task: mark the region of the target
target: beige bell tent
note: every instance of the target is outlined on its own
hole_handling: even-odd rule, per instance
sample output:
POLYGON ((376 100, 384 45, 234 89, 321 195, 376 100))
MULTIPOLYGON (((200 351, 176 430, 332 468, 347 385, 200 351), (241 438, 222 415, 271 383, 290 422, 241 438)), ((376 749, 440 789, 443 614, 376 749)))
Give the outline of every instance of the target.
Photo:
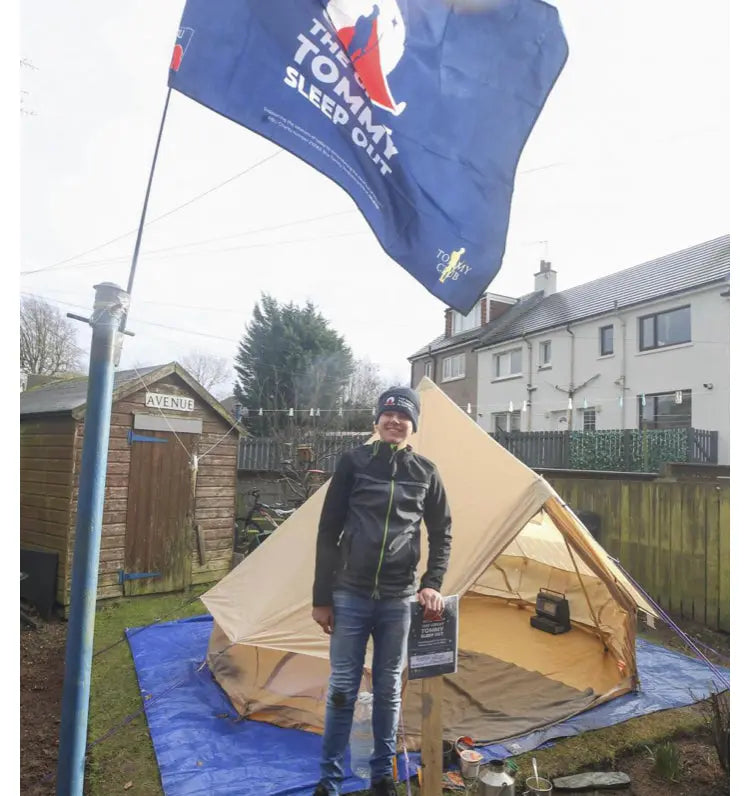
MULTIPOLYGON (((413 448, 436 463, 443 479, 453 515, 453 546, 442 593, 460 595, 459 671, 445 679, 443 712, 445 736, 454 739, 464 734, 484 742, 508 739, 561 720, 580 711, 633 690, 636 685, 635 633, 637 608, 655 614, 548 483, 500 446, 427 378, 419 385, 422 407, 419 431, 412 440, 413 448), (542 587, 565 593, 569 603, 573 629, 559 636, 530 627, 537 594, 542 587)), ((207 658, 212 672, 240 714, 252 719, 318 732, 322 730, 328 673, 328 638, 311 620, 311 599, 317 525, 326 488, 320 489, 251 555, 201 598, 215 620, 207 658)), ((403 717, 411 749, 419 747, 421 681, 413 681, 404 688, 403 717)))

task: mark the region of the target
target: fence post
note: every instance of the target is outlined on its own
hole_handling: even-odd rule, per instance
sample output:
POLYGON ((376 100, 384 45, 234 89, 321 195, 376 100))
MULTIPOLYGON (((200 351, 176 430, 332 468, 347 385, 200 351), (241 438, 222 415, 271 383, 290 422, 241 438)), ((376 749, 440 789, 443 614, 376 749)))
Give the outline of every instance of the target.
POLYGON ((687 462, 692 463, 694 462, 695 440, 695 430, 691 427, 686 429, 687 439, 687 462))

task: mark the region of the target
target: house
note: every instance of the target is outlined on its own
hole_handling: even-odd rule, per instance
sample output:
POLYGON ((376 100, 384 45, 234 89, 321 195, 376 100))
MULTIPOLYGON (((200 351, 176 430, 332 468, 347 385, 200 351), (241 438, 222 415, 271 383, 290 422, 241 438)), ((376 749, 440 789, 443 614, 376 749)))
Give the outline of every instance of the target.
POLYGON ((542 298, 509 321, 484 332, 469 343, 476 357, 477 388, 475 420, 487 431, 514 431, 695 428, 718 431, 719 464, 729 463, 729 235, 723 236, 560 292, 556 292, 556 274, 549 263, 543 262, 534 288, 543 290, 542 298))
MULTIPOLYGON (((217 581, 229 571, 232 560, 236 491, 236 468, 239 430, 226 410, 176 362, 162 366, 117 372, 114 380, 97 598, 180 590, 199 583, 217 581)), ((52 567, 46 567, 52 592, 63 607, 69 604, 78 492, 88 381, 84 376, 43 384, 20 395, 21 468, 20 487, 20 537, 22 552, 51 559, 52 567)))
POLYGON ((416 386, 424 375, 430 378, 460 407, 469 412, 476 411, 478 386, 476 344, 483 334, 508 324, 541 297, 541 293, 535 293, 521 300, 492 293, 485 293, 466 316, 448 308, 444 315, 444 333, 408 357, 411 367, 411 385, 416 386))

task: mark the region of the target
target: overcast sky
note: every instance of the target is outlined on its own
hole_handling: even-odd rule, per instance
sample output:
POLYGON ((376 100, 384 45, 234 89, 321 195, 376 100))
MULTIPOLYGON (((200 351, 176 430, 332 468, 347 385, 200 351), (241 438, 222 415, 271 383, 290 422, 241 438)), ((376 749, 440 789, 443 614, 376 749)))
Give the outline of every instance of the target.
MULTIPOLYGON (((569 45, 570 57, 523 152, 516 183, 506 255, 491 290, 516 297, 530 291, 540 258, 551 259, 561 290, 729 232, 728 3, 723 0, 561 0, 557 4, 569 45)), ((199 348, 232 359, 249 313, 263 290, 283 301, 313 301, 359 356, 378 363, 387 382, 408 380, 407 356, 442 332, 444 306, 385 254, 348 196, 331 181, 261 137, 174 93, 172 97, 154 181, 129 323, 136 336, 125 341, 122 365, 162 363, 199 348), (153 220, 273 155, 271 159, 161 220, 153 220)), ((44 270, 21 276, 21 290, 58 302, 61 309, 88 314, 96 281, 125 283, 166 90, 167 71, 183 0, 129 0, 125 3, 80 0, 73 5, 45 0, 25 0, 21 8, 20 56, 28 61, 20 75, 24 113, 21 117, 21 271, 44 270)))

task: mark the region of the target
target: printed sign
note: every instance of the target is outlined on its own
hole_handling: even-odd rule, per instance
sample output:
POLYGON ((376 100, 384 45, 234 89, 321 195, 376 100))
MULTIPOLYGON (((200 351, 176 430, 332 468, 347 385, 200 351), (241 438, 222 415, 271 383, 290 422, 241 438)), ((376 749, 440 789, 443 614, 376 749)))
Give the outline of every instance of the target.
POLYGON ((424 608, 416 601, 411 604, 411 623, 408 646, 408 680, 414 680, 457 672, 458 652, 458 595, 444 597, 445 605, 443 616, 438 620, 424 621, 424 608))
POLYGON ((163 410, 173 410, 185 412, 190 412, 194 410, 194 399, 185 396, 162 394, 146 392, 146 398, 145 403, 146 407, 155 408, 163 410))

